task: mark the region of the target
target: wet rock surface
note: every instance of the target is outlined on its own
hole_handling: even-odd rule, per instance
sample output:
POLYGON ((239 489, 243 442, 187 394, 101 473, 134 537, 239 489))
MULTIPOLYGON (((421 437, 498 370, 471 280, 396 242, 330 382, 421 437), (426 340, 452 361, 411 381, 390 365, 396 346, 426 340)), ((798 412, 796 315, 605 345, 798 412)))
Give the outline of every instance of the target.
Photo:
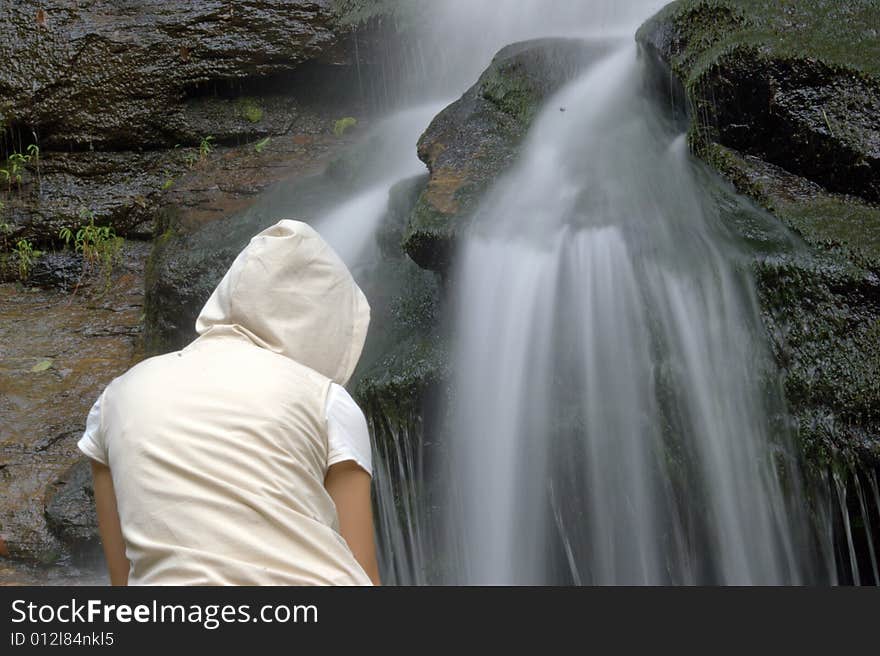
MULTIPOLYGON (((114 270, 108 284, 101 276, 84 278, 71 290, 26 286, 19 283, 0 283, 0 487, 4 491, 0 503, 0 537, 2 556, 38 563, 66 562, 91 556, 89 547, 95 543, 88 473, 76 444, 83 430, 88 410, 105 385, 141 358, 143 298, 142 279, 148 244, 130 241, 125 245, 123 263, 114 270)), ((13 581, 24 575, 21 570, 9 570, 13 581)), ((45 572, 31 576, 50 576, 45 572)))
MULTIPOLYGON (((291 2, 281 0, 241 3, 128 1, 107 10, 99 3, 23 2, 0 1, 0 57, 7 63, 0 72, 0 168, 12 169, 7 157, 25 158, 16 166, 16 179, 6 185, 0 217, 10 240, 27 239, 42 245, 57 243, 60 228, 82 225, 84 212, 94 215, 97 225, 112 225, 118 234, 130 237, 151 237, 155 215, 169 201, 166 192, 209 154, 237 148, 258 148, 268 166, 278 162, 268 146, 274 138, 298 139, 300 148, 332 136, 333 121, 356 113, 355 70, 330 0, 291 2)), ((217 185, 242 189, 241 175, 232 169, 217 185)), ((263 188, 251 183, 250 194, 263 188)))
POLYGON ((544 100, 573 78, 589 63, 610 49, 607 43, 567 39, 539 39, 510 45, 500 51, 475 85, 434 119, 418 142, 418 156, 429 168, 430 178, 418 201, 404 235, 404 250, 421 266, 440 271, 447 268, 457 232, 466 227, 488 185, 512 164, 518 154, 522 140, 544 100))
POLYGON ((880 460, 880 229, 878 147, 880 143, 880 45, 871 30, 880 22, 880 3, 838 3, 813 0, 788 6, 742 0, 707 3, 688 0, 673 3, 640 28, 637 38, 667 88, 670 74, 679 88, 672 91, 690 122, 689 140, 693 151, 797 235, 796 242, 770 248, 743 224, 734 226, 753 247, 759 296, 772 350, 782 371, 786 397, 810 465, 819 470, 837 458, 874 467, 880 460))
POLYGON ((808 0, 789 7, 779 3, 763 3, 750 0, 730 0, 711 4, 690 0, 673 3, 641 27, 637 37, 645 50, 668 66, 685 89, 691 115, 695 117, 690 137, 696 152, 716 143, 759 158, 820 184, 829 191, 855 195, 874 202, 880 201, 880 51, 876 29, 880 18, 880 6, 873 2, 845 3, 822 0, 808 0))
POLYGON ((344 185, 319 173, 370 124, 347 47, 340 39, 330 1, 204 2, 196 3, 133 1, 106 7, 100 3, 18 2, 0 0, 0 51, 5 63, 0 75, 0 167, 11 171, 11 157, 23 158, 11 183, 0 177, 0 519, 0 583, 65 583, 106 579, 95 570, 97 543, 88 466, 75 447, 91 404, 105 385, 143 357, 144 284, 167 275, 169 283, 183 282, 183 293, 160 316, 182 336, 192 334, 192 322, 206 295, 260 222, 271 223, 284 215, 282 201, 291 185, 309 203, 344 185), (62 228, 75 231, 91 222, 112 226, 116 235, 139 239, 155 237, 156 253, 176 255, 146 263, 151 243, 127 241, 119 264, 108 282, 99 275, 83 275, 82 256, 63 247, 62 228), (14 246, 24 238, 36 250, 25 283, 21 283, 14 246), (221 221, 245 213, 254 222, 228 231, 221 221), (358 122, 343 135, 334 134, 334 122, 353 115, 358 122), (211 243, 203 250, 188 238, 198 232, 211 243), (261 209, 248 214, 250 206, 268 196, 261 209), (318 184, 298 187, 300 180, 315 178, 318 184), (220 221, 215 233, 200 229, 220 221), (195 252, 214 254, 200 261, 195 252))
POLYGON ((37 132, 46 149, 77 148, 116 150, 138 147, 173 146, 191 131, 186 119, 185 100, 212 90, 208 83, 274 75, 292 71, 301 63, 331 52, 338 39, 335 30, 335 20, 329 0, 291 2, 284 0, 259 0, 247 3, 126 0, 109 7, 99 2, 34 1, 3 0, 0 4, 0 56, 5 63, 0 75, 0 109, 5 123, 15 123, 37 132))
POLYGON ((77 462, 53 483, 55 490, 51 492, 45 507, 45 517, 52 532, 65 544, 78 551, 99 545, 97 516, 94 504, 94 492, 92 481, 91 467, 88 461, 84 459, 77 462))

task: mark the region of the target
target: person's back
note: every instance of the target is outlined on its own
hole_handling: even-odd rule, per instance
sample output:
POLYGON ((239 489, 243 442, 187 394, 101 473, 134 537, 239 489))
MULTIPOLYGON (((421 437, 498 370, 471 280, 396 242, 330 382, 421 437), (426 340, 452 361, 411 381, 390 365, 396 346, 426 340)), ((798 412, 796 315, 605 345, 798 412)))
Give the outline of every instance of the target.
POLYGON ((347 456, 333 453, 327 416, 328 396, 348 379, 362 348, 368 317, 367 303, 331 250, 305 225, 287 220, 260 234, 236 261, 203 310, 197 326, 201 336, 181 351, 148 359, 110 383, 97 406, 95 435, 80 444, 88 455, 109 466, 127 558, 130 563, 129 584, 317 584, 368 585, 372 582, 340 533, 336 506, 324 483, 330 466, 347 456))

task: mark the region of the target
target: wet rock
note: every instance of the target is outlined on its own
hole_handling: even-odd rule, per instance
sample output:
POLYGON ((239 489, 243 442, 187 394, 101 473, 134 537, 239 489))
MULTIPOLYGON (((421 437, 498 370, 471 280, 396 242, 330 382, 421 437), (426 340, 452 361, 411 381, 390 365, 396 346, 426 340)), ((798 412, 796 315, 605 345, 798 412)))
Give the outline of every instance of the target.
POLYGON ((143 272, 148 246, 141 242, 127 242, 123 247, 123 259, 106 280, 102 274, 84 278, 81 285, 70 290, 13 283, 0 284, 0 490, 0 538, 9 557, 39 563, 64 562, 78 552, 78 533, 91 502, 81 495, 66 496, 66 518, 53 526, 49 517, 60 518, 52 499, 62 490, 55 482, 80 480, 67 471, 83 457, 76 447, 89 409, 106 384, 141 358, 141 322, 143 295, 143 272))
POLYGON ((693 149, 699 153, 715 143, 757 157, 819 184, 830 191, 855 195, 874 202, 880 201, 880 52, 875 26, 880 24, 880 8, 874 3, 843 3, 824 0, 809 0, 790 6, 774 2, 761 6, 727 0, 711 4, 694 0, 674 2, 649 21, 638 31, 638 39, 646 51, 667 66, 686 89, 690 115, 695 118, 690 133, 693 149))
POLYGON ((72 291, 82 279, 83 273, 83 264, 81 256, 75 254, 69 251, 45 253, 38 258, 35 263, 28 279, 29 284, 44 287, 53 287, 65 291, 72 291))
POLYGON ((351 382, 359 400, 372 407, 405 407, 414 411, 432 395, 433 388, 445 383, 448 373, 448 349, 444 329, 444 288, 439 274, 419 267, 402 251, 401 242, 404 226, 427 182, 426 176, 420 175, 402 181, 393 187, 389 196, 389 210, 376 234, 381 256, 368 271, 362 272, 360 283, 371 302, 372 324, 383 329, 370 331, 359 366, 351 382))
POLYGON ((230 264, 253 235, 284 217, 306 219, 320 215, 321 208, 351 189, 323 171, 331 159, 351 142, 343 139, 299 135, 307 139, 291 138, 273 141, 270 148, 280 148, 277 167, 267 167, 258 160, 250 164, 239 158, 228 160, 237 172, 226 176, 222 164, 212 175, 203 171, 192 179, 183 179, 171 192, 178 203, 169 207, 160 216, 158 233, 147 265, 145 283, 145 348, 149 355, 180 349, 195 337, 195 321, 202 307, 230 264), (245 175, 237 191, 227 184, 237 175, 245 175), (218 181, 216 185, 204 184, 212 178, 218 181))
POLYGON ((457 233, 466 227, 483 193, 491 182, 514 162, 522 140, 544 100, 573 78, 591 61, 608 50, 607 43, 570 39, 539 39, 510 45, 501 50, 473 87, 434 119, 418 143, 418 156, 429 167, 430 179, 416 206, 404 235, 404 250, 421 266, 440 271, 447 266, 457 233))
MULTIPOLYGON (((302 138, 318 143, 332 135, 332 122, 342 116, 359 115, 355 66, 348 53, 350 35, 338 27, 332 0, 301 1, 269 0, 248 3, 127 1, 107 12, 99 4, 0 0, 0 57, 5 63, 0 73, 0 164, 10 155, 24 156, 20 182, 6 185, 0 219, 12 240, 27 239, 42 247, 57 245, 59 228, 81 226, 84 212, 126 237, 150 238, 159 209, 180 199, 169 192, 178 180, 202 169, 206 159, 261 151, 263 166, 282 166, 276 142, 302 138)), ((238 170, 230 164, 226 178, 215 182, 223 193, 231 187, 243 188, 238 170)), ((248 193, 256 193, 264 187, 254 181, 248 193)))
POLYGON ((92 483, 91 467, 88 459, 82 459, 65 472, 50 486, 55 491, 50 491, 45 510, 46 519, 51 530, 63 542, 75 551, 96 546, 99 541, 97 518, 94 502, 94 491, 92 483))
POLYGON ((218 221, 192 234, 180 234, 170 227, 155 239, 146 272, 145 329, 145 348, 148 356, 180 349, 195 338, 195 321, 202 307, 238 253, 261 228, 233 217, 218 221))
POLYGON ((63 228, 75 230, 88 223, 92 215, 97 225, 112 225, 119 236, 146 237, 152 233, 153 217, 159 206, 164 183, 170 170, 183 168, 184 152, 163 153, 159 152, 95 152, 42 153, 38 165, 31 166, 25 174, 21 191, 13 191, 5 203, 5 214, 11 239, 28 239, 40 244, 60 244, 59 231, 63 228))
POLYGON ((260 0, 248 3, 129 0, 113 5, 112 11, 95 2, 71 4, 65 1, 1 0, 0 57, 5 63, 0 73, 0 111, 4 123, 26 127, 26 132, 35 131, 44 149, 90 148, 111 150, 175 145, 188 130, 184 100, 213 93, 212 82, 264 77, 285 73, 333 48, 338 39, 330 0, 291 2, 284 0, 260 0))
POLYGON ((639 29, 637 40, 657 67, 658 78, 690 121, 689 141, 694 152, 772 214, 796 239, 776 241, 753 230, 754 222, 731 220, 731 224, 752 248, 759 298, 773 353, 782 372, 785 395, 809 464, 819 472, 836 459, 876 466, 880 461, 880 273, 880 125, 880 46, 871 27, 880 21, 880 7, 874 3, 842 3, 809 0, 795 4, 685 1, 674 2, 639 29))

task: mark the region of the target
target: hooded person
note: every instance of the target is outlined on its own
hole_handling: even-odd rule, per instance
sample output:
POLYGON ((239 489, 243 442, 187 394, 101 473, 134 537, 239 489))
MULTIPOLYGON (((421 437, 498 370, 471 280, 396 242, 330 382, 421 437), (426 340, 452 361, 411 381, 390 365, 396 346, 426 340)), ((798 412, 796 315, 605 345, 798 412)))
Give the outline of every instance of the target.
POLYGON ((298 221, 283 220, 255 236, 235 260, 199 314, 196 325, 198 337, 182 350, 144 360, 110 383, 89 414, 80 449, 92 459, 100 530, 113 584, 172 585, 363 585, 378 584, 370 496, 371 452, 365 417, 343 387, 352 375, 363 348, 369 322, 369 304, 342 261, 311 227, 298 221))

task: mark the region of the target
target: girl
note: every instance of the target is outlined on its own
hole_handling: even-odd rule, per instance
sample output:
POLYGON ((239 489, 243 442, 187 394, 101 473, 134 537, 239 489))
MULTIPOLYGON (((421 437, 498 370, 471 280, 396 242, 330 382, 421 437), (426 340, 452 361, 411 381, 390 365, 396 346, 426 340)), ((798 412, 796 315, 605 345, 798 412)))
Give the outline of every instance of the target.
POLYGON ((199 337, 182 350, 145 360, 109 384, 91 411, 79 447, 92 461, 99 526, 112 584, 179 585, 229 584, 234 585, 379 585, 370 497, 371 449, 364 415, 342 386, 348 381, 361 354, 369 322, 369 304, 340 259, 312 228, 301 222, 284 220, 255 236, 234 262, 202 310, 195 326, 199 337))

